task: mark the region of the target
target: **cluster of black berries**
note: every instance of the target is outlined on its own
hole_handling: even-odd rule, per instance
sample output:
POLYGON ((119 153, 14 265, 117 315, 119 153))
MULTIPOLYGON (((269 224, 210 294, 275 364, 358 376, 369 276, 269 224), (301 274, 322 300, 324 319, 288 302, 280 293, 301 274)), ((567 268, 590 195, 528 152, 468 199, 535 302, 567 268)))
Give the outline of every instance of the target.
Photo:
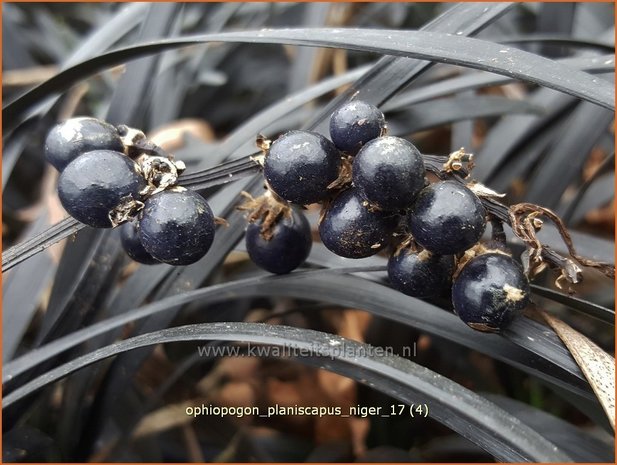
MULTIPOLYGON (((247 194, 248 200, 240 209, 249 210, 246 245, 250 258, 259 266, 272 273, 289 273, 306 261, 312 246, 311 227, 299 206, 322 203, 319 234, 324 245, 339 256, 350 258, 367 258, 390 246, 393 251, 388 264, 388 274, 392 285, 403 293, 420 298, 432 298, 451 291, 454 309, 462 320, 474 328, 487 331, 500 331, 529 303, 529 283, 520 266, 504 250, 488 250, 477 244, 485 229, 487 212, 478 196, 463 183, 452 179, 431 183, 427 181, 423 157, 413 144, 404 139, 387 135, 384 115, 375 106, 359 101, 351 101, 337 110, 330 119, 330 140, 317 133, 306 131, 289 131, 273 142, 262 141, 264 174, 267 186, 266 193, 256 199, 247 194)), ((54 127, 46 138, 45 153, 47 160, 60 171, 58 190, 60 199, 67 212, 80 222, 96 228, 114 227, 124 223, 121 233, 123 246, 130 257, 143 264, 164 263, 175 265, 188 265, 201 259, 211 247, 215 230, 215 219, 209 206, 201 196, 177 185, 178 176, 184 167, 145 138, 142 132, 122 126, 115 127, 94 118, 73 118, 54 127)))
POLYGON ((147 264, 162 263, 173 265, 187 265, 195 262, 204 256, 212 244, 215 228, 214 216, 207 202, 198 194, 180 187, 175 184, 183 165, 169 158, 141 152, 133 142, 146 139, 141 132, 121 126, 117 128, 95 118, 72 118, 54 127, 47 136, 45 147, 45 158, 60 172, 58 187, 59 198, 66 211, 78 221, 96 228, 109 228, 125 223, 121 230, 122 244, 128 255, 136 261, 147 264))
POLYGON ((374 106, 360 101, 351 101, 337 110, 330 119, 330 140, 319 134, 307 131, 289 131, 265 146, 263 165, 269 193, 262 199, 252 199, 247 208, 251 213, 246 246, 251 257, 259 266, 276 273, 290 272, 304 261, 310 251, 310 229, 301 212, 284 205, 287 201, 301 206, 321 202, 323 209, 318 231, 322 242, 331 251, 342 257, 361 258, 373 255, 389 246, 394 250, 388 264, 388 273, 392 285, 403 293, 420 298, 436 297, 451 289, 454 310, 472 328, 488 331, 500 331, 529 303, 529 283, 518 263, 501 250, 470 254, 468 249, 481 250, 477 244, 485 229, 487 212, 478 196, 462 183, 455 180, 444 180, 430 184, 427 180, 423 157, 413 144, 404 139, 386 135, 385 115, 374 106))

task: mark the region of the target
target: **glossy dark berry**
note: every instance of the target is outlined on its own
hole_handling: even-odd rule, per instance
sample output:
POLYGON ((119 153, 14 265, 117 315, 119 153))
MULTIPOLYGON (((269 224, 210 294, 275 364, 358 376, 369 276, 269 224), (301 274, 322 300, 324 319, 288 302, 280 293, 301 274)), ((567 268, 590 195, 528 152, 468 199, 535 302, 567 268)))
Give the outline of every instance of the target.
POLYGON ((442 255, 450 255, 459 253, 464 251, 476 243, 482 235, 486 225, 485 210, 480 200, 474 193, 464 186, 454 181, 442 181, 431 185, 420 191, 408 214, 408 224, 411 233, 416 242, 426 249, 434 253, 442 255))
POLYGON ((378 137, 382 134, 385 128, 385 118, 382 112, 375 106, 362 101, 350 101, 337 109, 332 115, 330 121, 330 135, 332 140, 338 149, 354 156, 362 146, 369 141, 378 137))
POLYGON ((372 211, 364 205, 365 201, 354 189, 348 189, 340 194, 331 204, 327 210, 319 226, 319 231, 322 242, 330 250, 340 256, 348 258, 364 258, 375 254, 387 245, 391 234, 397 222, 397 218, 391 214, 378 211, 372 211))
POLYGON ((519 264, 509 256, 499 253, 487 253, 473 258, 464 266, 454 282, 452 292, 452 300, 455 311, 462 320, 474 329, 496 332, 506 328, 516 316, 520 314, 528 304, 530 291, 529 283, 519 264))
POLYGON ((143 246, 139 235, 138 224, 136 221, 130 221, 123 224, 120 228, 121 242, 124 250, 130 258, 139 263, 148 265, 160 263, 160 262, 150 255, 143 246))
POLYGON ((271 231, 272 236, 267 240, 261 230, 262 222, 258 221, 248 225, 246 233, 246 248, 251 259, 255 264, 269 272, 279 274, 286 274, 297 268, 307 259, 312 246, 311 229, 308 221, 303 213, 294 209, 290 214, 282 216, 271 231))
POLYGON ((107 150, 95 150, 81 155, 67 165, 60 175, 58 183, 58 192, 60 200, 66 211, 77 220, 89 226, 101 228, 111 228, 112 224, 109 218, 109 212, 126 200, 131 198, 136 200, 140 198, 139 192, 146 187, 146 181, 138 172, 137 164, 121 153, 107 150))
POLYGON ((340 154, 332 142, 319 134, 306 131, 291 131, 284 134, 272 143, 268 154, 265 159, 264 174, 272 190, 285 200, 298 204, 305 205, 321 201, 329 195, 328 186, 337 179, 341 160, 340 154))
POLYGON ((146 251, 159 261, 172 265, 189 265, 201 259, 211 247, 215 232, 214 216, 207 202, 198 194, 192 191, 163 191, 152 196, 145 203, 139 224, 139 230, 141 241, 146 251))
POLYGON ((421 154, 411 142, 401 138, 389 136, 374 139, 365 144, 354 159, 352 171, 354 185, 360 194, 373 205, 385 210, 398 210, 410 207, 419 191, 425 187, 425 168, 421 154))
POLYGON ((58 171, 62 171, 68 164, 80 155, 86 152, 96 150, 109 150, 123 152, 124 148, 122 141, 115 127, 97 119, 89 117, 78 117, 69 119, 53 127, 46 138, 44 151, 46 160, 55 167, 58 171))
POLYGON ((397 255, 393 255, 388 262, 388 276, 391 283, 394 288, 408 295, 421 298, 436 297, 447 291, 451 283, 451 278, 454 266, 454 258, 450 255, 436 255, 424 250, 418 253, 412 253, 407 250, 403 250, 397 255))

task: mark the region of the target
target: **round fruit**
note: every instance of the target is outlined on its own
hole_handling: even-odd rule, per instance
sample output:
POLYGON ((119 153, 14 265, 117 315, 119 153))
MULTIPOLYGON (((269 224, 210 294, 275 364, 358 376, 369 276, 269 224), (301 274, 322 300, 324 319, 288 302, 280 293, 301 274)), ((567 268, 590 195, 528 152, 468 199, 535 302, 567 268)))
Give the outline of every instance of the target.
POLYGON ((199 260, 207 253, 211 246, 214 238, 215 228, 214 216, 207 202, 198 194, 192 191, 173 191, 169 190, 157 193, 147 200, 143 209, 139 225, 139 233, 144 249, 156 259, 162 262, 172 265, 189 265, 199 260))
POLYGON ((122 225, 120 229, 121 241, 124 250, 130 258, 137 262, 148 265, 160 263, 160 262, 150 255, 143 246, 140 239, 138 225, 135 221, 129 221, 122 225))
POLYGON ((382 134, 385 128, 385 118, 382 112, 375 106, 362 101, 350 101, 337 109, 330 118, 330 136, 337 148, 351 155, 355 155, 362 146, 369 141, 378 137, 382 134))
POLYGON ((332 142, 319 134, 306 131, 291 131, 284 134, 273 142, 265 159, 264 174, 272 190, 285 200, 298 204, 305 205, 321 201, 329 195, 328 186, 337 179, 341 160, 340 154, 332 142))
POLYGON ((364 258, 375 254, 386 246, 397 221, 396 216, 383 212, 369 210, 361 196, 353 189, 348 189, 340 194, 331 204, 327 210, 319 226, 319 231, 322 242, 330 250, 340 256, 348 258, 364 258))
POLYGON ((471 327, 478 330, 496 332, 501 330, 508 326, 517 315, 528 305, 530 290, 529 283, 519 264, 510 257, 501 253, 486 253, 473 258, 464 266, 454 282, 452 290, 452 298, 454 309, 460 318, 471 327))
POLYGON ((394 288, 408 295, 421 298, 436 297, 447 291, 451 283, 451 278, 454 267, 454 260, 452 255, 435 255, 425 250, 418 253, 413 253, 407 250, 403 250, 397 255, 393 255, 388 262, 388 277, 394 288))
POLYGON ((459 253, 464 251, 476 243, 482 235, 486 226, 485 210, 480 200, 474 193, 464 186, 454 181, 443 181, 431 185, 420 191, 408 214, 408 222, 410 231, 415 241, 424 248, 434 253, 442 255, 450 255, 459 253))
POLYGON ((55 167, 58 171, 62 171, 69 163, 83 153, 95 150, 110 150, 120 152, 124 152, 124 145, 115 127, 97 119, 89 117, 79 117, 69 119, 53 127, 46 138, 44 151, 46 160, 55 167))
POLYGON ((385 210, 396 210, 410 207, 419 191, 425 187, 425 169, 422 157, 416 147, 407 140, 392 136, 388 136, 371 140, 360 150, 353 162, 353 181, 360 194, 373 205, 385 210))
POLYGON ((140 191, 146 187, 146 181, 138 172, 138 168, 136 164, 122 153, 108 150, 97 150, 84 153, 68 164, 59 176, 58 187, 59 198, 66 211, 77 220, 87 225, 100 228, 109 228, 113 226, 110 220, 109 215, 112 210, 127 200, 140 198, 140 191))
POLYGON ((285 274, 290 272, 302 264, 308 258, 312 245, 311 231, 309 223, 304 214, 293 209, 289 215, 283 215, 274 226, 269 239, 265 238, 261 231, 263 221, 258 221, 248 225, 245 238, 247 251, 252 261, 261 268, 272 273, 285 274))

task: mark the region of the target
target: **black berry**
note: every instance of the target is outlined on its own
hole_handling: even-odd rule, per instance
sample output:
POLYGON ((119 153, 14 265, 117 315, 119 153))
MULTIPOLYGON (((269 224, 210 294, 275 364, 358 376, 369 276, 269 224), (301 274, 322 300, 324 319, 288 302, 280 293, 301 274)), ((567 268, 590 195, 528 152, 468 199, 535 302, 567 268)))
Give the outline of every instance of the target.
POLYGON ((382 134, 385 128, 385 118, 382 112, 376 107, 368 103, 361 101, 351 101, 338 108, 332 115, 330 121, 330 136, 337 148, 351 155, 355 155, 362 146, 369 141, 378 137, 382 134))
POLYGON ((530 290, 529 283, 520 265, 510 257, 501 253, 487 253, 475 257, 465 264, 453 283, 452 296, 454 310, 462 320, 474 329, 496 332, 506 328, 512 321, 528 305, 530 290))
POLYGON ((329 195, 328 186, 337 178, 341 161, 340 154, 332 142, 319 134, 306 131, 291 131, 284 134, 273 142, 265 159, 264 174, 272 190, 285 200, 298 204, 305 205, 321 201, 329 195))
POLYGON ((207 202, 198 194, 192 191, 165 191, 155 194, 146 201, 141 217, 139 226, 141 241, 146 251, 159 261, 172 265, 189 265, 201 259, 211 247, 215 232, 214 216, 207 202))
POLYGON ((418 253, 413 253, 408 250, 403 250, 397 255, 393 255, 388 262, 388 276, 391 283, 394 288, 408 295, 421 298, 437 297, 447 291, 451 283, 451 278, 454 266, 454 258, 450 255, 436 255, 424 250, 418 253))
POLYGON ((425 169, 421 154, 409 141, 397 137, 390 136, 374 139, 365 144, 359 152, 353 162, 353 182, 359 193, 373 205, 386 210, 396 210, 410 207, 419 191, 425 187, 425 169))
POLYGON ((353 189, 348 189, 340 194, 331 204, 327 210, 319 226, 319 231, 322 242, 330 250, 340 256, 348 258, 364 258, 375 254, 387 245, 391 234, 397 222, 397 218, 391 214, 379 211, 371 211, 362 197, 353 189))
POLYGON ((268 235, 262 232, 263 221, 257 221, 248 225, 246 233, 246 247, 251 260, 260 267, 272 273, 285 274, 290 272, 302 264, 307 258, 310 252, 312 244, 310 225, 304 214, 292 208, 289 214, 284 214, 277 222, 268 235))
POLYGON ((445 255, 457 254, 464 251, 476 243, 482 235, 486 225, 485 210, 480 200, 474 193, 464 186, 454 181, 443 181, 431 185, 420 191, 408 214, 408 222, 410 231, 416 242, 426 249, 436 254, 445 255))
POLYGON ((141 190, 146 187, 146 181, 138 172, 138 167, 133 161, 121 153, 108 150, 95 150, 81 155, 67 165, 60 175, 58 183, 58 193, 62 204, 67 212, 77 220, 89 226, 101 228, 108 228, 113 226, 109 217, 110 211, 126 201, 139 199, 141 190))
POLYGON ((55 167, 58 171, 62 171, 68 164, 80 155, 86 152, 96 150, 109 150, 123 152, 124 148, 122 141, 116 129, 112 125, 91 117, 79 117, 69 119, 53 127, 46 138, 44 151, 46 160, 55 167))
POLYGON ((129 221, 121 226, 120 229, 121 241, 123 248, 129 257, 135 261, 146 265, 161 263, 150 255, 144 248, 139 235, 138 223, 135 221, 129 221))

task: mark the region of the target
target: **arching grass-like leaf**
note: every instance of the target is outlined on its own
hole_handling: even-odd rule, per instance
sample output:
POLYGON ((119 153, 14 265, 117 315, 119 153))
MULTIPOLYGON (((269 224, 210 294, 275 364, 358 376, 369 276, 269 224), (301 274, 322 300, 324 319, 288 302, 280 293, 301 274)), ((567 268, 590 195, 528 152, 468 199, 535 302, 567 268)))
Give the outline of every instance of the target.
POLYGON ((389 130, 394 135, 404 135, 411 134, 432 128, 457 122, 484 118, 497 117, 507 114, 543 114, 542 108, 524 101, 518 101, 496 96, 461 96, 461 97, 441 99, 417 104, 405 111, 402 117, 403 121, 399 123, 395 115, 389 119, 389 130))
POLYGON ((610 123, 614 118, 614 113, 583 102, 573 113, 566 124, 570 130, 566 130, 563 137, 551 148, 550 154, 546 156, 535 170, 535 174, 529 182, 528 190, 526 194, 527 201, 534 203, 539 203, 548 208, 556 208, 566 188, 574 181, 578 179, 587 155, 607 129, 610 123), (560 173, 550 183, 546 182, 545 173, 560 173), (580 137, 581 132, 586 137, 580 137))
MULTIPOLYGON (((403 108, 418 103, 469 90, 506 84, 513 82, 512 78, 505 76, 488 73, 470 73, 446 79, 415 88, 398 94, 396 98, 385 104, 382 109, 386 112, 403 108)), ((570 67, 594 74, 609 73, 614 72, 615 62, 613 55, 605 55, 601 56, 588 56, 560 59, 556 61, 570 67)))
POLYGON ((30 352, 6 364, 3 371, 3 380, 7 382, 40 363, 82 342, 132 321, 191 302, 206 299, 211 303, 232 298, 267 296, 283 296, 301 299, 314 300, 316 296, 328 296, 327 301, 340 305, 365 309, 377 315, 403 323, 492 356, 516 367, 585 396, 589 395, 577 366, 562 345, 543 336, 542 330, 531 322, 522 324, 523 331, 513 330, 510 337, 517 340, 519 347, 496 335, 484 334, 480 336, 465 325, 453 314, 443 311, 428 303, 404 295, 381 284, 352 276, 345 276, 343 272, 365 272, 371 270, 383 270, 383 266, 369 266, 295 273, 285 276, 270 276, 251 278, 176 295, 95 324, 30 352))
POLYGON ((370 356, 371 350, 367 345, 325 333, 302 329, 253 323, 212 323, 171 328, 131 338, 103 348, 75 359, 54 369, 3 398, 3 409, 21 398, 83 367, 117 354, 142 347, 168 342, 222 340, 243 342, 293 348, 298 351, 309 351, 313 356, 309 358, 302 357, 297 360, 337 372, 373 387, 407 404, 427 404, 431 416, 489 452, 498 459, 506 461, 567 461, 568 456, 546 440, 537 432, 517 421, 495 405, 450 380, 412 362, 396 356, 382 357, 370 356), (338 349, 340 345, 345 345, 345 352, 338 349), (357 355, 348 356, 348 351, 357 355))
POLYGON ((544 86, 573 95, 609 109, 614 109, 614 88, 607 82, 564 66, 554 61, 513 48, 481 40, 426 31, 405 31, 337 29, 289 29, 285 30, 269 30, 214 34, 177 39, 167 39, 148 44, 138 45, 103 54, 59 73, 54 77, 18 98, 3 108, 3 128, 7 129, 21 118, 26 109, 50 95, 66 89, 72 84, 107 67, 146 55, 184 46, 213 42, 274 43, 323 47, 335 47, 423 59, 452 64, 493 72, 544 86))
POLYGON ((44 250, 52 245, 86 227, 74 219, 70 217, 63 220, 41 233, 9 249, 2 254, 2 272, 6 271, 30 257, 44 250))
POLYGON ((570 308, 609 324, 613 326, 615 325, 615 313, 614 309, 609 308, 598 305, 583 299, 567 295, 542 286, 532 284, 531 287, 533 292, 538 295, 560 303, 570 308))

